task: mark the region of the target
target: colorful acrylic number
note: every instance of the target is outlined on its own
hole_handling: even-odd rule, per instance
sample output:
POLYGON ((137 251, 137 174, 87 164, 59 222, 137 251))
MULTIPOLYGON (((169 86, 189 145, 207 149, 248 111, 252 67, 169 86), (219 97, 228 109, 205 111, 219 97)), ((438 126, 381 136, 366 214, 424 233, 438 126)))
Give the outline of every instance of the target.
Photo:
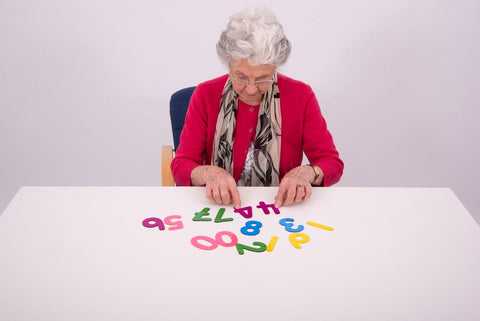
POLYGON ((253 252, 264 252, 267 248, 267 247, 264 243, 260 242, 253 242, 253 245, 258 247, 248 246, 243 244, 237 243, 236 246, 237 250, 240 255, 243 255, 245 250, 247 250, 253 252))
POLYGON ((246 222, 245 226, 240 229, 240 230, 242 234, 250 236, 257 235, 260 233, 260 229, 263 225, 261 222, 253 220, 251 220, 246 222))
POLYGON ((293 228, 294 224, 291 222, 295 222, 293 218, 284 218, 279 221, 280 225, 281 225, 285 226, 285 230, 289 232, 295 233, 300 232, 304 230, 304 226, 303 225, 299 225, 297 228, 293 228))

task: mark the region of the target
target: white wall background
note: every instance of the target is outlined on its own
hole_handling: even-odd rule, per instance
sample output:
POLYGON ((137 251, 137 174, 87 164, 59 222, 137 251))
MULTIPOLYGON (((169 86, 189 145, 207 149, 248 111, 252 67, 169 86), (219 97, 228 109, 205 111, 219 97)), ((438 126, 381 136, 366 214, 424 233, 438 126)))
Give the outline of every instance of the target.
POLYGON ((216 57, 215 44, 229 17, 233 12, 251 5, 265 4, 275 11, 293 45, 292 57, 280 71, 310 84, 314 89, 346 167, 340 186, 449 186, 480 223, 480 199, 477 185, 480 180, 479 110, 480 88, 480 0, 415 1, 411 0, 279 1, 230 1, 90 0, 0 0, 0 210, 4 209, 21 185, 160 185, 160 146, 172 143, 168 111, 169 96, 174 90, 212 78, 226 72, 216 57))

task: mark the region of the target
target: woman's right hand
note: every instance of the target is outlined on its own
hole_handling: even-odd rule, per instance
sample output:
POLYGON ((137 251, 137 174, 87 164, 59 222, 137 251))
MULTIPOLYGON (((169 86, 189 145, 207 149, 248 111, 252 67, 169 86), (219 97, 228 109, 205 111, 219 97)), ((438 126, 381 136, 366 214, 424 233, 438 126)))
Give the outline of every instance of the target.
POLYGON ((239 190, 233 177, 222 168, 217 166, 205 165, 201 165, 192 170, 190 177, 192 186, 206 186, 206 196, 211 201, 220 204, 228 204, 233 203, 234 208, 240 208, 241 204, 239 190))

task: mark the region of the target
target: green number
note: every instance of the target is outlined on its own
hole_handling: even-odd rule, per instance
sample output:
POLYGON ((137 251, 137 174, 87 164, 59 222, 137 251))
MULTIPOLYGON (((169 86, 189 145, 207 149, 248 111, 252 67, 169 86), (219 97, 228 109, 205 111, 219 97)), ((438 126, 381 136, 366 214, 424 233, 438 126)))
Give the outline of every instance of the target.
POLYGON ((243 244, 237 243, 236 246, 237 250, 240 255, 242 255, 244 254, 244 250, 246 250, 254 252, 263 252, 265 251, 267 247, 266 244, 265 244, 261 242, 253 242, 253 245, 256 245, 257 247, 248 246, 243 244))

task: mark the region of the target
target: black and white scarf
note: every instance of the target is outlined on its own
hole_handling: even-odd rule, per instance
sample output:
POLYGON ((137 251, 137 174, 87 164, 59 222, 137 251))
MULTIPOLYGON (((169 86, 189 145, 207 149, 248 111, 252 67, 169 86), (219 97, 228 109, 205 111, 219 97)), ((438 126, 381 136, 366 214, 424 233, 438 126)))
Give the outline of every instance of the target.
MULTIPOLYGON (((279 172, 281 137, 281 115, 279 94, 276 75, 274 81, 266 93, 264 93, 260 106, 256 131, 254 155, 253 156, 253 167, 250 181, 252 186, 279 186, 279 172)), ((236 115, 238 107, 238 94, 234 91, 232 83, 230 79, 228 79, 223 90, 217 122, 212 155, 212 165, 218 166, 224 169, 229 173, 233 175, 233 145, 236 121, 236 115)))

